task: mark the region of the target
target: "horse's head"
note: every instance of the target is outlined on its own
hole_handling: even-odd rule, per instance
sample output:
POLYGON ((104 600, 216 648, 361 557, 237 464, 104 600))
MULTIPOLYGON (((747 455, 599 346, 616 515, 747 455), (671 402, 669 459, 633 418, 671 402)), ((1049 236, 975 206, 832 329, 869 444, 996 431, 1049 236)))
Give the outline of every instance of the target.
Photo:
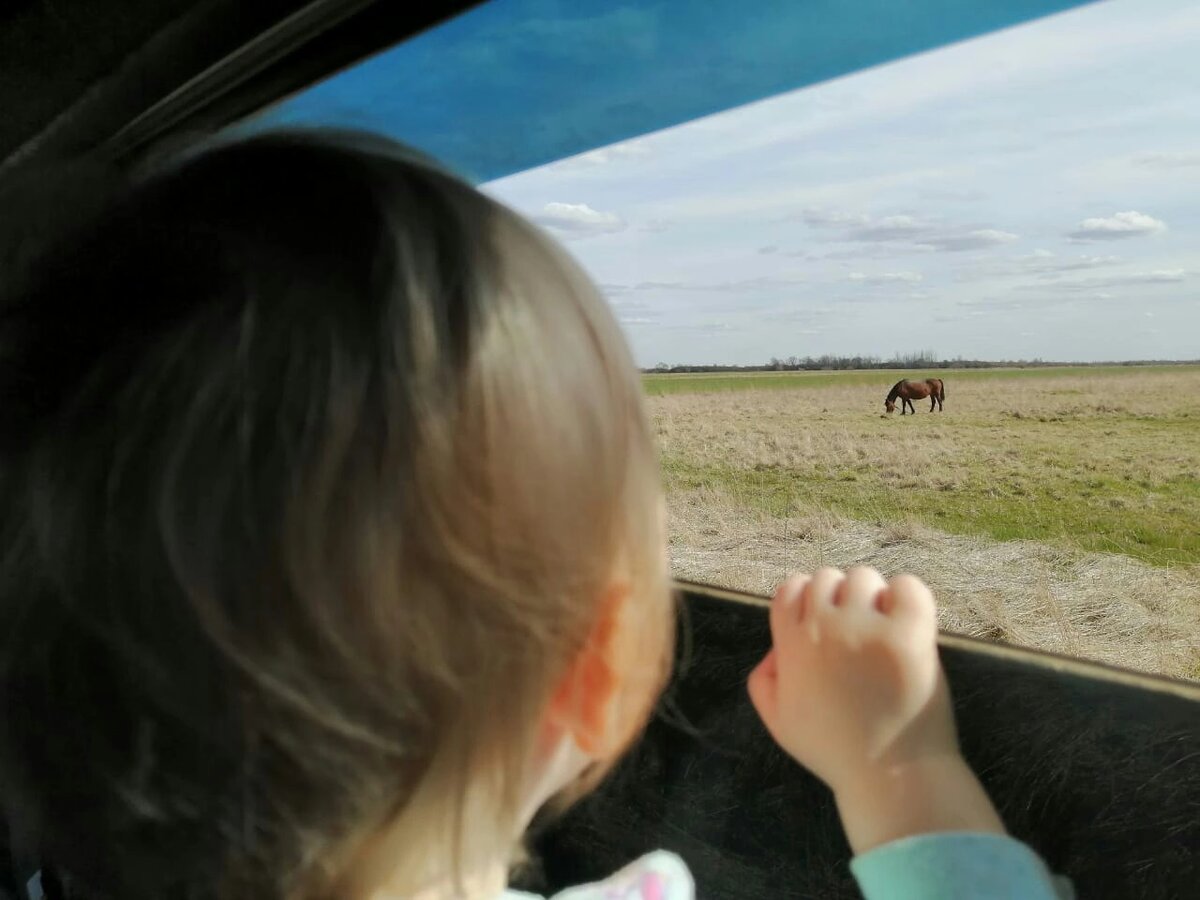
POLYGON ((889 400, 885 400, 885 409, 887 413, 894 413, 895 408, 895 404, 893 400, 887 399, 889 400))

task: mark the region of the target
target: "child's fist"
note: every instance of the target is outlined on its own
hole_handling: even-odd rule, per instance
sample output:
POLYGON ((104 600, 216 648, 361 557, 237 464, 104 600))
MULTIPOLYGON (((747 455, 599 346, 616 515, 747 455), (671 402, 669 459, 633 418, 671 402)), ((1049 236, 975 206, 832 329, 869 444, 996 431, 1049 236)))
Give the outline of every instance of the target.
POLYGON ((935 603, 928 587, 912 576, 899 576, 887 582, 872 568, 855 568, 846 573, 827 567, 811 576, 796 576, 777 589, 770 612, 773 648, 748 679, 750 696, 762 720, 779 745, 835 791, 875 780, 876 773, 929 758, 959 754, 946 682, 937 656, 935 603))

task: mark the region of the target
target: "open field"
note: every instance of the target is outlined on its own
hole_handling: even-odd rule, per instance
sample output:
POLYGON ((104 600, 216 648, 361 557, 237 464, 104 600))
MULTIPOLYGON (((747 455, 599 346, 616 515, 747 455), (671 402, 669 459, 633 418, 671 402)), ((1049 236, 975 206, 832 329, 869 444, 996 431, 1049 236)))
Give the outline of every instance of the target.
POLYGON ((643 377, 646 393, 651 396, 678 393, 703 393, 756 389, 785 389, 885 385, 885 389, 901 378, 932 377, 950 377, 957 381, 980 381, 1058 378, 1070 376, 1101 376, 1124 375, 1131 373, 1154 374, 1200 371, 1200 366, 1106 366, 1046 366, 1030 368, 960 369, 938 369, 915 375, 912 370, 884 369, 857 371, 771 371, 736 373, 650 373, 643 377))
POLYGON ((881 418, 884 394, 899 375, 889 372, 648 377, 673 386, 651 397, 671 506, 674 561, 678 575, 763 592, 792 569, 869 562, 887 571, 912 570, 934 584, 943 605, 943 625, 962 631, 1174 675, 1200 676, 1200 367, 1115 368, 938 372, 947 382, 946 412, 881 418))

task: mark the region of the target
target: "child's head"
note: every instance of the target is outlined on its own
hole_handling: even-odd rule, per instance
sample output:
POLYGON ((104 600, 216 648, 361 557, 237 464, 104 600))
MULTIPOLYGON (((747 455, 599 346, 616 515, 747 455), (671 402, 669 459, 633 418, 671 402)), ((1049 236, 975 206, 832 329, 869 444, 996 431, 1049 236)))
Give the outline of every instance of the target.
POLYGON ((635 372, 617 325, 590 282, 560 249, 513 213, 402 149, 373 138, 314 133, 261 136, 209 149, 119 187, 96 220, 71 229, 0 310, 0 503, 4 510, 0 571, 0 798, 56 863, 119 896, 355 896, 387 880, 403 894, 512 845, 547 760, 570 740, 603 765, 634 733, 663 677, 671 630, 656 462, 635 372))

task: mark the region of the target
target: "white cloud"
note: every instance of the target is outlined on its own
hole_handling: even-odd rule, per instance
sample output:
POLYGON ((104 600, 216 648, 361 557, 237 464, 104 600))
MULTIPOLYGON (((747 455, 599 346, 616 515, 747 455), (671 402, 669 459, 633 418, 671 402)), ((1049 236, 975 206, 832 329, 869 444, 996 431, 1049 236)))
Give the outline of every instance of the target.
POLYGON ((768 290, 797 285, 805 283, 805 279, 797 277, 757 277, 730 281, 710 282, 696 282, 649 280, 635 284, 632 289, 637 291, 725 292, 733 293, 768 290))
POLYGON ((875 273, 871 274, 858 272, 849 273, 848 280, 859 283, 867 284, 917 283, 923 281, 922 273, 911 271, 899 271, 897 272, 875 273))
POLYGON ((636 159, 650 155, 652 151, 645 139, 636 138, 631 140, 596 149, 552 163, 547 169, 565 170, 594 168, 627 159, 636 159))
POLYGON ((1025 269, 1040 273, 1047 277, 1054 277, 1057 273, 1087 269, 1116 264, 1120 261, 1120 257, 1112 256, 1090 256, 1085 255, 1072 258, 1048 260, 1043 257, 1027 265, 1025 269))
POLYGON ((881 218, 847 232, 844 239, 855 241, 883 241, 912 240, 929 230, 928 226, 921 223, 911 216, 905 215, 895 215, 881 218))
POLYGON ((1118 212, 1110 217, 1085 218, 1073 231, 1068 233, 1068 237, 1074 240, 1081 241, 1121 239, 1159 233, 1168 229, 1165 223, 1151 216, 1135 211, 1118 212))
POLYGON ((534 216, 535 221, 567 238, 581 238, 624 231, 628 225, 615 213, 598 211, 585 204, 572 204, 557 202, 552 202, 545 205, 540 214, 534 216))
POLYGON ((1091 278, 1046 282, 1022 286, 1022 290, 1049 290, 1067 292, 1078 292, 1097 291, 1109 288, 1128 288, 1155 285, 1179 284, 1187 280, 1188 272, 1183 269, 1165 269, 1117 275, 1101 278, 1091 278))
POLYGON ((955 281, 965 283, 987 279, 1035 275, 1040 278, 1050 280, 1059 278, 1062 273, 1099 268, 1120 263, 1122 258, 1115 256, 1089 256, 1059 257, 1046 249, 1039 249, 1030 254, 990 261, 975 265, 956 274, 955 281))
MULTIPOLYGON (((720 174, 713 173, 703 185, 691 186, 687 194, 673 197, 667 205, 656 203, 648 208, 674 217, 694 221, 727 220, 731 217, 746 215, 761 219, 773 216, 786 221, 794 221, 805 217, 794 212, 797 206, 814 202, 829 203, 845 202, 847 198, 868 198, 881 192, 907 187, 920 182, 968 176, 972 169, 970 163, 957 163, 939 166, 915 167, 867 174, 850 173, 835 180, 824 180, 818 184, 802 181, 781 181, 777 178, 769 183, 753 177, 744 188, 731 189, 727 177, 729 160, 737 158, 737 148, 731 148, 711 162, 721 165, 720 174)), ((701 165, 704 159, 685 150, 694 167, 701 165)))
POLYGON ((813 258, 832 260, 852 260, 910 258, 915 254, 935 253, 935 248, 927 244, 903 244, 895 242, 886 243, 876 242, 877 243, 859 244, 819 254, 814 254, 813 258))
POLYGON ((1133 277, 1139 280, 1143 283, 1173 283, 1185 281, 1188 274, 1186 270, 1182 269, 1172 269, 1168 270, 1159 270, 1152 272, 1139 275, 1133 277))
POLYGON ((955 233, 933 236, 922 242, 937 249, 947 251, 961 251, 979 249, 1010 243, 1017 240, 1019 236, 1013 233, 995 229, 978 229, 955 234, 955 233))
MULTIPOLYGON (((980 228, 971 226, 942 224, 908 215, 892 215, 874 219, 864 215, 825 210, 807 210, 803 215, 805 221, 811 226, 824 229, 841 228, 841 233, 836 239, 846 242, 876 244, 902 244, 908 250, 930 250, 952 252, 983 249, 1010 243, 1018 239, 1019 235, 995 228, 980 228)), ((860 254, 858 250, 844 254, 852 258, 860 254)))
MULTIPOLYGON (((817 208, 810 208, 803 210, 799 217, 809 225, 816 228, 855 226, 867 225, 870 219, 864 214, 817 208)), ((793 216, 787 218, 797 218, 793 216)))
POLYGON ((1175 152, 1173 153, 1145 153, 1135 157, 1133 161, 1136 165, 1156 169, 1170 169, 1200 167, 1200 152, 1175 152))

